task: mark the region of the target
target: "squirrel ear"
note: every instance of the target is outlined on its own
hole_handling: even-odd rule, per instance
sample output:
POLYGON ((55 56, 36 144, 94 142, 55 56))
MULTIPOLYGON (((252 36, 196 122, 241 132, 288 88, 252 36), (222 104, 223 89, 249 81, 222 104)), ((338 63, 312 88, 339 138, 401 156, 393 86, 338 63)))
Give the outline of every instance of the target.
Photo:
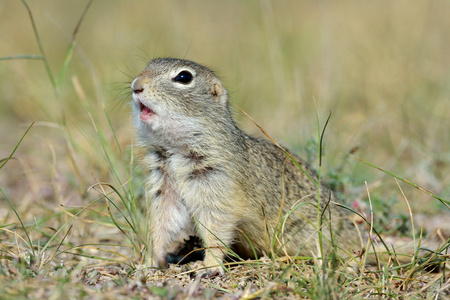
POLYGON ((213 84, 211 90, 211 94, 216 98, 220 98, 224 93, 225 92, 223 86, 218 82, 217 82, 213 84))
POLYGON ((219 101, 225 101, 223 100, 224 98, 226 102, 227 97, 226 95, 226 91, 222 84, 219 82, 215 82, 212 86, 211 91, 211 95, 216 99, 219 101))

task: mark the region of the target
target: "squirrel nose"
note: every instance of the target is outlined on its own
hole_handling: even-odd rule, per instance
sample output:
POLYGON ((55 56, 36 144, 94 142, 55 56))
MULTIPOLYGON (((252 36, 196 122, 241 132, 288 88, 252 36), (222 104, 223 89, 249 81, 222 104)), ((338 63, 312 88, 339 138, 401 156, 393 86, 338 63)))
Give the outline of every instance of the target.
POLYGON ((137 78, 132 82, 131 87, 132 91, 134 94, 138 94, 142 92, 143 92, 144 88, 142 81, 140 78, 137 78))

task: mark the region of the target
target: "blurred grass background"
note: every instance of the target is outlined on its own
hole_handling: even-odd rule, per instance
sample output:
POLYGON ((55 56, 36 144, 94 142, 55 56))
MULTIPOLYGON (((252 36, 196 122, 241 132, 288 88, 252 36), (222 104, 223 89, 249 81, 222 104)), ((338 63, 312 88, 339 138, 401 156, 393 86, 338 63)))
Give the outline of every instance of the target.
MULTIPOLYGON (((325 137, 325 168, 347 177, 353 193, 365 198, 364 181, 368 182, 372 193, 382 200, 402 197, 394 179, 347 156, 352 149, 359 148, 355 155, 431 190, 445 199, 450 199, 450 22, 448 1, 266 1, 138 1, 98 0, 93 2, 78 32, 76 48, 58 97, 53 89, 42 62, 38 60, 0 60, 0 158, 7 158, 30 123, 37 121, 14 156, 19 159, 10 162, 0 171, 0 185, 25 218, 30 207, 58 210, 59 204, 74 206, 86 205, 86 189, 96 181, 112 182, 111 173, 92 121, 103 130, 112 150, 117 150, 102 106, 108 111, 122 149, 130 149, 134 134, 129 115, 129 84, 151 58, 169 56, 193 60, 212 68, 221 77, 233 100, 247 112, 277 140, 305 157, 305 146, 311 138, 317 138, 316 109, 322 126, 331 110, 332 115, 325 137)), ((52 71, 56 75, 62 66, 72 33, 87 1, 42 0, 29 2, 52 71)), ((1 0, 0 5, 0 57, 40 53, 27 12, 22 3, 16 0, 1 0)), ((436 213, 443 207, 437 201, 413 188, 402 184, 414 211, 436 213)), ((236 113, 237 122, 247 131, 262 136, 257 128, 241 114, 236 113)), ((10 214, 2 202, 0 219, 10 214)))

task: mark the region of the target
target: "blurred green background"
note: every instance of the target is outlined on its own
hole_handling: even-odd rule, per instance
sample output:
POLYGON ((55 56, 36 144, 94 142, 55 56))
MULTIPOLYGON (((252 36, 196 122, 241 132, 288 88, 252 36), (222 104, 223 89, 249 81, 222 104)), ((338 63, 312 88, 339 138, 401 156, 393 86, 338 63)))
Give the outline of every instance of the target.
MULTIPOLYGON (((42 61, 22 59, 0 61, 0 158, 7 157, 31 122, 36 122, 15 155, 18 159, 10 162, 0 171, 0 184, 12 200, 24 209, 30 204, 61 203, 69 205, 82 204, 87 189, 95 180, 111 182, 110 170, 95 129, 100 130, 115 152, 114 138, 103 109, 107 110, 120 144, 129 149, 134 135, 129 115, 129 84, 151 58, 168 56, 189 59, 212 68, 223 81, 233 100, 248 113, 278 141, 305 157, 308 153, 305 149, 312 139, 317 139, 317 113, 322 127, 330 111, 332 116, 325 135, 325 167, 328 174, 347 179, 348 193, 356 197, 366 198, 364 182, 368 183, 372 192, 382 199, 402 196, 394 179, 347 156, 347 152, 357 149, 355 155, 429 189, 445 198, 450 198, 450 18, 450 1, 138 1, 98 0, 93 2, 78 31, 76 47, 58 96, 52 86, 42 61)), ((39 0, 29 2, 54 77, 61 70, 74 28, 88 1, 39 0)), ((27 11, 20 0, 1 0, 0 5, 0 57, 40 53, 27 11)), ((437 212, 441 207, 437 201, 407 185, 401 184, 414 209, 426 212, 437 212)), ((258 129, 243 115, 236 112, 237 123, 248 132, 262 136, 258 129)))

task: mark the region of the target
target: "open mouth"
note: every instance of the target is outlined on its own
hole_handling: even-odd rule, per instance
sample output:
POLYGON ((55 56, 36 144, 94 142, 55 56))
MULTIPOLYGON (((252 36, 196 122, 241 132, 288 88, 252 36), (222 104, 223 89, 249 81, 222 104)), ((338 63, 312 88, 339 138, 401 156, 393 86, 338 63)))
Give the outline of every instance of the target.
POLYGON ((146 121, 150 119, 155 113, 153 110, 146 106, 140 101, 139 102, 139 106, 140 112, 139 116, 142 121, 146 121))

